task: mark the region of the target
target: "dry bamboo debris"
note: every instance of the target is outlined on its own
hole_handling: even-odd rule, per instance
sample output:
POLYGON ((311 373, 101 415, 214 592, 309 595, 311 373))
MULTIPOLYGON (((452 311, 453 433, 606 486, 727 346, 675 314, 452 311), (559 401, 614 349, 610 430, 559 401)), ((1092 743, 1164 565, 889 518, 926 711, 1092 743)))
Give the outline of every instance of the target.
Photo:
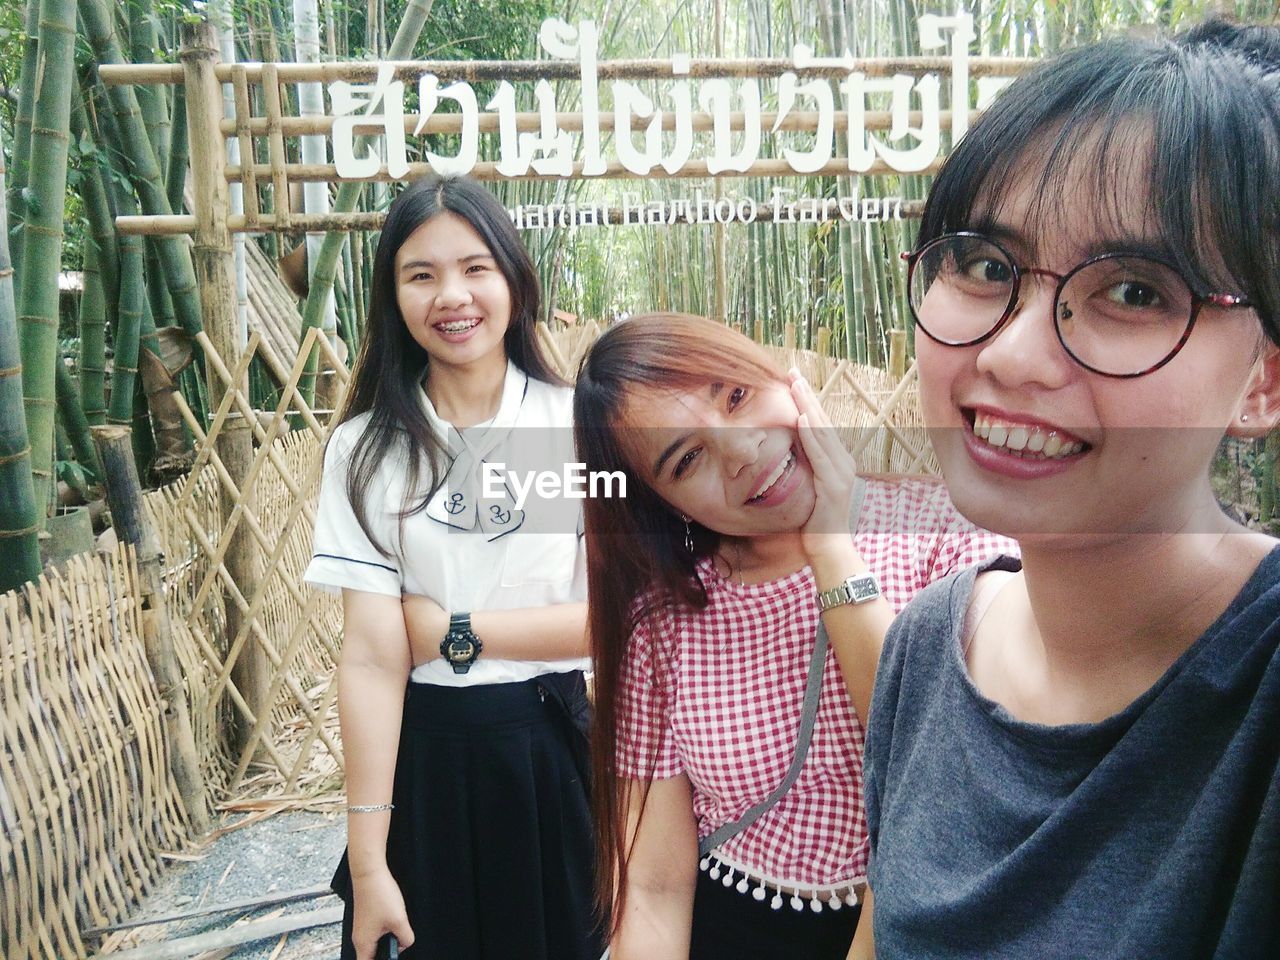
POLYGON ((207 905, 154 917, 137 918, 110 925, 85 929, 81 934, 85 937, 96 937, 123 930, 149 926, 154 926, 227 913, 243 913, 268 907, 331 896, 333 891, 327 884, 260 897, 246 898, 219 904, 207 905))
MULTIPOLYGON (((312 64, 279 63, 279 81, 288 83, 348 81, 365 82, 376 80, 382 66, 390 65, 394 79, 415 80, 423 74, 433 74, 441 80, 483 81, 556 80, 581 80, 582 66, 574 61, 538 60, 512 61, 444 61, 340 62, 312 64)), ((862 58, 798 66, 792 58, 690 58, 680 76, 695 79, 720 78, 775 78, 791 71, 799 77, 841 79, 857 71, 870 78, 922 72, 951 74, 954 61, 949 57, 862 58)), ((677 68, 686 64, 670 59, 619 59, 598 61, 595 73, 598 80, 671 80, 677 68)), ((170 64, 103 64, 98 72, 105 85, 182 83, 182 67, 170 64)), ((1014 75, 1035 65, 1039 60, 1029 57, 968 57, 967 64, 971 78, 1014 75)), ((261 84, 266 64, 217 65, 214 73, 219 82, 233 83, 235 68, 242 65, 249 81, 261 84)))
POLYGON ((99 958, 114 960, 181 960, 192 957, 203 951, 216 950, 274 938, 284 933, 341 923, 343 907, 330 907, 305 913, 282 916, 234 925, 226 929, 141 946, 108 954, 98 954, 99 958))

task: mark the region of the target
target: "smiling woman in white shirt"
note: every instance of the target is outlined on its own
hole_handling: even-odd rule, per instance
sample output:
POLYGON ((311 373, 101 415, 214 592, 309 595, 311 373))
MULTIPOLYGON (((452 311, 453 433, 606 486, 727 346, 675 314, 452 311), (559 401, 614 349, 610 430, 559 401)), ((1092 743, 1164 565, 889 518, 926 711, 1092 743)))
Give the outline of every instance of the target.
POLYGON ((591 913, 593 845, 588 808, 585 751, 585 578, 577 500, 529 497, 504 472, 555 471, 572 461, 571 392, 540 355, 534 335, 540 300, 534 268, 501 203, 472 180, 429 177, 408 187, 390 207, 375 260, 368 323, 344 409, 327 447, 308 583, 342 593, 346 626, 338 674, 348 800, 348 848, 333 883, 345 902, 343 960, 371 959, 395 937, 405 960, 418 955, 483 960, 511 957, 596 960, 602 950, 591 913))

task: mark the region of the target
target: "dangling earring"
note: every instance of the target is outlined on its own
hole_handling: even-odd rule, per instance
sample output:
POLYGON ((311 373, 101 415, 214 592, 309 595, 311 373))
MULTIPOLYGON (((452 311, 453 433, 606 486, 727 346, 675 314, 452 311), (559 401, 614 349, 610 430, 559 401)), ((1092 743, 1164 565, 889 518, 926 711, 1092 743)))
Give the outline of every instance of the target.
POLYGON ((683 520, 685 529, 684 544, 687 551, 692 555, 694 551, 694 545, 690 522, 690 518, 682 513, 680 518, 683 520))

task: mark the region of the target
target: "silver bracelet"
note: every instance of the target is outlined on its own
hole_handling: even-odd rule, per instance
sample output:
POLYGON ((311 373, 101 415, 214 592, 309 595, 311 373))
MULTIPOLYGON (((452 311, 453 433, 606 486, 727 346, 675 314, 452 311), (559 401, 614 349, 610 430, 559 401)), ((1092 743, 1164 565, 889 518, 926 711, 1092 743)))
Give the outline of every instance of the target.
POLYGON ((371 813, 389 811, 394 810, 394 804, 390 803, 381 803, 383 804, 360 805, 348 805, 347 812, 352 813, 371 813))

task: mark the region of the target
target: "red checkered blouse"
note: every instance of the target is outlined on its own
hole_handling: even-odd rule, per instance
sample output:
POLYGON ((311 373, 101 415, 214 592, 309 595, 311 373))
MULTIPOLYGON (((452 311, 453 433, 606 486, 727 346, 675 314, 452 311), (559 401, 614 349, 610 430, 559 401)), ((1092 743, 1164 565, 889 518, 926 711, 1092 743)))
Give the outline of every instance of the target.
MULTIPOLYGON (((641 780, 689 776, 700 838, 742 815, 780 783, 794 756, 806 678, 819 618, 814 581, 809 567, 771 582, 742 585, 719 576, 708 557, 697 565, 709 599, 703 611, 670 610, 657 614, 658 637, 644 620, 631 636, 619 694, 618 775, 641 780)), ((864 729, 853 709, 832 651, 828 651, 818 714, 808 754, 796 783, 769 811, 718 850, 719 861, 786 887, 836 888, 866 876, 867 830, 863 804, 862 758, 864 729)), ((974 527, 955 510, 940 479, 913 477, 863 480, 854 541, 896 613, 925 585, 945 575, 1001 553, 1016 553, 1016 543, 974 527)))

